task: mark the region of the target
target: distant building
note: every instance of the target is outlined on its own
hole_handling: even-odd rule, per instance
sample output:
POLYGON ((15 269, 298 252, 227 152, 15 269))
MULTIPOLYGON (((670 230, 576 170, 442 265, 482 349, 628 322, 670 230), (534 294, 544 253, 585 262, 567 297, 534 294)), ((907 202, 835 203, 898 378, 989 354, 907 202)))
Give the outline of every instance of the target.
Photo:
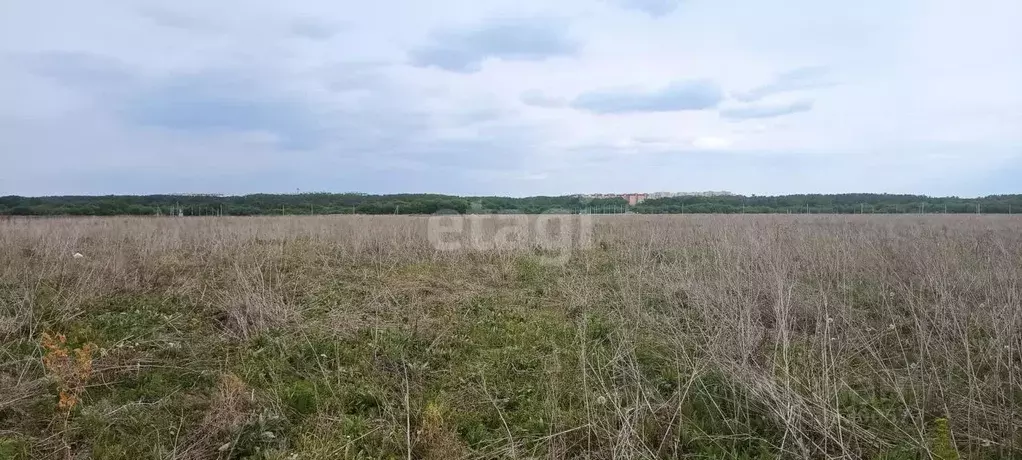
POLYGON ((639 204, 647 198, 647 194, 643 193, 628 193, 621 196, 627 201, 629 205, 633 206, 639 204))
POLYGON ((608 193, 588 194, 576 195, 584 198, 595 199, 618 198, 626 200, 628 204, 634 206, 648 199, 655 199, 688 196, 701 196, 705 197, 720 196, 729 196, 734 194, 727 191, 684 192, 674 192, 660 191, 662 192, 642 193, 608 193))

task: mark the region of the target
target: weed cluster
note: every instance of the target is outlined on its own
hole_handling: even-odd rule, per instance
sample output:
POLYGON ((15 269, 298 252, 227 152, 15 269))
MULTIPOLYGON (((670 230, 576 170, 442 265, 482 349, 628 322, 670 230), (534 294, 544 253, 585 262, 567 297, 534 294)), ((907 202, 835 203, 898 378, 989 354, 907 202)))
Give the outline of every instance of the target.
POLYGON ((0 458, 207 459, 468 458, 762 458, 981 459, 1022 458, 1022 235, 1017 218, 1006 216, 630 216, 595 217, 590 244, 573 246, 565 264, 549 264, 529 241, 508 240, 492 247, 439 250, 430 243, 428 218, 401 216, 13 219, 0 225, 0 308, 0 458))

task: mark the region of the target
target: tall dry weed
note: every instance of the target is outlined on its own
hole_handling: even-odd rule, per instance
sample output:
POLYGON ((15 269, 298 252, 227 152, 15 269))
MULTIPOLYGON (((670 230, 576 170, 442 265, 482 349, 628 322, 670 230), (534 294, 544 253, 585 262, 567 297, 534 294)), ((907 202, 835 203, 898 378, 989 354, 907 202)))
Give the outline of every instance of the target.
MULTIPOLYGON (((527 240, 508 240, 495 248, 442 251, 430 244, 426 217, 379 216, 319 217, 14 219, 0 224, 0 270, 0 338, 8 343, 28 342, 55 325, 75 325, 111 296, 137 295, 176 300, 210 315, 226 343, 251 342, 271 332, 302 334, 314 328, 338 329, 334 337, 379 340, 384 329, 406 331, 433 353, 481 338, 460 336, 475 321, 507 321, 507 310, 520 309, 519 321, 548 317, 576 329, 574 336, 541 321, 515 332, 529 335, 549 325, 557 346, 545 352, 543 421, 552 428, 530 439, 512 421, 497 425, 499 439, 469 448, 451 437, 458 406, 422 413, 422 443, 435 451, 456 451, 468 457, 530 452, 555 457, 602 458, 681 457, 695 453, 757 452, 791 458, 857 458, 902 450, 941 457, 977 458, 989 454, 1018 455, 1022 446, 1022 235, 1017 218, 1006 216, 637 216, 597 217, 591 246, 577 247, 565 266, 536 265, 537 248, 527 240)), ((0 391, 0 406, 24 411, 35 369, 29 361, 7 354, 0 368, 0 382, 16 383, 0 391)), ((208 425, 237 425, 250 410, 237 385, 221 382, 217 394, 226 418, 210 415, 208 425)), ((504 399, 465 389, 466 407, 505 416, 504 399)), ((205 459, 215 436, 199 436, 188 454, 205 459)), ((384 380, 389 374, 387 361, 375 350, 372 365, 384 380)), ((499 324, 490 331, 496 343, 515 342, 499 324)), ((456 382, 470 375, 451 375, 454 364, 436 374, 456 382)))

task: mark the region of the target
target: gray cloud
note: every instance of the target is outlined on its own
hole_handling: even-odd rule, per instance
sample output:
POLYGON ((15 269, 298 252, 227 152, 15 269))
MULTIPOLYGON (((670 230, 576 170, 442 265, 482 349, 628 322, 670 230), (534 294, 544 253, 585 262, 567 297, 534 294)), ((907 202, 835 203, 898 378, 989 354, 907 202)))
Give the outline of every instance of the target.
POLYGON ((580 46, 567 35, 566 25, 562 22, 548 19, 511 19, 491 21, 475 27, 439 30, 430 35, 430 43, 414 49, 410 52, 410 60, 413 65, 421 67, 436 67, 453 72, 470 73, 479 71, 483 62, 489 58, 513 61, 539 61, 554 57, 575 55, 580 46))
POLYGON ((377 87, 380 82, 381 74, 387 70, 389 65, 383 62, 365 61, 348 61, 329 64, 317 70, 314 76, 323 81, 329 89, 339 92, 352 91, 366 91, 377 87))
POLYGON ((453 121, 462 126, 469 126, 502 120, 510 114, 505 109, 494 107, 478 107, 480 108, 471 109, 455 114, 451 117, 453 121))
POLYGON ((663 112, 710 109, 716 107, 723 98, 723 92, 717 84, 708 80, 693 80, 695 81, 678 82, 654 91, 643 91, 632 89, 609 89, 593 91, 581 94, 571 102, 571 106, 577 109, 598 113, 659 112, 663 112))
POLYGON ((187 31, 207 31, 216 29, 215 25, 208 21, 198 17, 170 9, 153 6, 147 6, 139 9, 138 13, 144 17, 163 27, 186 30, 187 31))
POLYGON ((250 69, 234 68, 212 69, 157 78, 147 77, 115 59, 87 53, 63 52, 47 52, 24 57, 20 60, 33 73, 47 78, 102 103, 96 109, 119 119, 130 126, 155 127, 192 135, 259 132, 275 136, 282 146, 290 148, 309 148, 322 138, 319 117, 299 95, 285 93, 250 69))
POLYGON ((821 66, 799 68, 779 74, 769 83, 751 89, 745 92, 734 93, 734 98, 744 102, 754 102, 769 96, 777 94, 824 87, 833 86, 833 82, 829 77, 829 68, 821 66))
POLYGON ((404 86, 398 68, 360 63, 339 63, 314 73, 323 91, 310 98, 303 86, 279 85, 278 74, 261 68, 221 67, 158 77, 143 77, 117 65, 117 61, 89 55, 68 54, 21 59, 17 63, 81 93, 100 94, 102 102, 57 119, 20 119, 0 125, 0 151, 20 152, 7 167, 37 181, 0 180, 8 193, 142 193, 199 191, 237 193, 344 188, 363 191, 426 190, 479 192, 477 180, 493 171, 512 176, 527 167, 530 155, 540 148, 546 133, 522 122, 500 105, 434 106, 428 95, 404 86), (103 93, 111 81, 131 81, 118 93, 103 93), (349 74, 356 69, 361 78, 335 80, 334 74, 349 74), (87 155, 70 155, 66 152, 91 152, 87 155))
POLYGON ((326 40, 335 36, 342 28, 341 26, 310 18, 307 18, 294 21, 291 25, 290 31, 295 35, 314 40, 326 40))
POLYGON ((206 71, 193 74, 172 77, 136 93, 127 99, 122 114, 132 123, 194 133, 223 132, 265 132, 279 137, 284 145, 295 148, 308 148, 315 145, 322 135, 317 128, 317 118, 303 101, 294 96, 271 91, 241 73, 233 71, 206 71))
POLYGON ((662 17, 672 12, 677 9, 681 2, 680 0, 616 0, 617 4, 622 7, 643 12, 653 17, 662 17))
POLYGON ((492 138, 438 140, 420 144, 412 151, 413 155, 403 158, 417 158, 430 167, 438 166, 442 167, 463 168, 468 170, 479 169, 496 169, 509 170, 523 167, 525 163, 523 149, 528 148, 530 144, 529 137, 509 136, 504 132, 501 137, 506 141, 513 141, 505 143, 495 143, 492 138))
POLYGON ((538 107, 549 108, 562 107, 567 102, 560 98, 552 97, 547 95, 541 91, 537 90, 530 90, 521 94, 520 98, 521 102, 527 105, 538 107))
POLYGON ((802 100, 786 104, 762 105, 753 105, 735 108, 724 109, 720 111, 720 115, 724 118, 737 121, 749 119, 768 118, 777 117, 797 113, 811 111, 815 103, 811 100, 802 100))
POLYGON ((118 91, 137 84, 137 79, 125 64, 114 58, 97 54, 77 52, 59 51, 54 51, 21 56, 17 60, 31 72, 37 75, 54 80, 66 86, 84 88, 99 92, 118 91))

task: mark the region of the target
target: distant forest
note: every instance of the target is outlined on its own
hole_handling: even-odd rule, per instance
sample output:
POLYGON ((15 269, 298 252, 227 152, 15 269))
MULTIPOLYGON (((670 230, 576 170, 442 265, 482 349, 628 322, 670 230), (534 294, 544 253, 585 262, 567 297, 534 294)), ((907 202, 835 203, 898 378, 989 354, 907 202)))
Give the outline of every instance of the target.
POLYGON ((69 215, 176 215, 180 213, 186 216, 209 215, 390 214, 429 214, 448 211, 460 213, 538 213, 555 211, 577 213, 824 213, 1022 213, 1022 195, 993 195, 980 198, 937 197, 899 194, 820 194, 769 196, 685 196, 647 200, 630 207, 623 198, 588 199, 578 196, 529 197, 525 198, 493 197, 466 197, 432 194, 410 194, 376 195, 353 193, 303 193, 299 194, 258 194, 238 196, 191 195, 0 197, 0 215, 29 215, 46 216, 69 215))

